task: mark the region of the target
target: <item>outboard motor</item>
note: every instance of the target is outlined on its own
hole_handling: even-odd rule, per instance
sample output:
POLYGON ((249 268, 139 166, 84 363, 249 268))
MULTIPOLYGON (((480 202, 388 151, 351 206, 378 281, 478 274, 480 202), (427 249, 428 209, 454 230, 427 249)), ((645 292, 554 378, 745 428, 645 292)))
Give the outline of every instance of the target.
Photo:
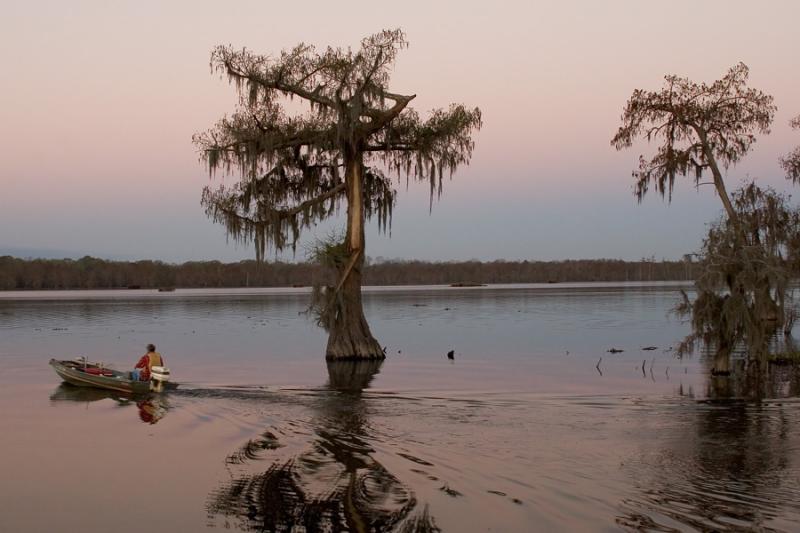
POLYGON ((153 366, 150 371, 151 377, 151 391, 158 392, 162 392, 166 383, 169 381, 170 375, 170 371, 167 367, 161 366, 153 366))

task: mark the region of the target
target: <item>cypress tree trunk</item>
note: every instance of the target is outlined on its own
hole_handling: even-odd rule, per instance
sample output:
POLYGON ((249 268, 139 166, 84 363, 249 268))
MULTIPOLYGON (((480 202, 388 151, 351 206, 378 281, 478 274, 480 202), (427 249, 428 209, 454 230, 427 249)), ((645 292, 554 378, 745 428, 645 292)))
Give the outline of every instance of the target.
POLYGON ((727 344, 718 347, 716 352, 715 352, 712 370, 712 375, 717 376, 727 376, 730 372, 730 359, 731 351, 727 344))
POLYGON ((363 190, 363 162, 355 150, 346 159, 346 173, 345 178, 347 190, 348 202, 346 244, 348 253, 348 260, 339 274, 337 301, 334 319, 330 330, 325 359, 331 360, 362 359, 384 359, 385 355, 379 343, 372 335, 363 313, 361 289, 362 271, 364 260, 364 213, 363 190))
MULTIPOLYGON (((704 154, 712 172, 714 185, 730 221, 738 231, 741 231, 738 214, 736 213, 726 189, 723 177, 718 165, 711 146, 708 141, 707 130, 700 128, 694 127, 701 141, 704 154)), ((743 238, 744 235, 738 235, 743 238)))
MULTIPOLYGON (((722 314, 719 326, 719 332, 716 345, 716 351, 714 355, 713 366, 711 370, 712 377, 724 377, 730 375, 730 358, 734 345, 733 339, 728 338, 728 333, 729 329, 727 321, 722 314)), ((728 282, 729 289, 733 292, 733 289, 728 282)))

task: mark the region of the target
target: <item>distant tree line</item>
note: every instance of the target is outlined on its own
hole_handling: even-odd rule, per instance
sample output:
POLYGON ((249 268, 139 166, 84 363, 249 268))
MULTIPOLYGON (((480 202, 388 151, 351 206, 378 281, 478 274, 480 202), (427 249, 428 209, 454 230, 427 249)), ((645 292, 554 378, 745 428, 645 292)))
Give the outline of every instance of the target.
MULTIPOLYGON (((259 262, 250 260, 233 263, 214 261, 195 261, 177 264, 146 260, 132 262, 104 260, 87 256, 77 260, 27 259, 4 256, 0 258, 0 290, 140 288, 147 289, 171 287, 184 288, 208 288, 308 286, 320 283, 331 283, 330 273, 318 264, 307 262, 259 262)), ((613 281, 661 281, 694 279, 696 266, 688 255, 681 261, 657 261, 652 258, 633 261, 606 259, 551 261, 480 261, 436 262, 395 260, 383 261, 366 261, 364 279, 366 285, 393 285, 475 283, 539 283, 613 281)))

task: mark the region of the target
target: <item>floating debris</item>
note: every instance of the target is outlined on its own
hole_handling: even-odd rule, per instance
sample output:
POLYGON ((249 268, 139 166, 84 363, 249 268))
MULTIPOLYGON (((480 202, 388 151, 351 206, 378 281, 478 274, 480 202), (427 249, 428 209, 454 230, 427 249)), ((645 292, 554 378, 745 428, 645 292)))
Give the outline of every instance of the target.
POLYGON ((397 452, 397 455, 420 465, 427 466, 435 466, 434 464, 422 459, 416 457, 407 453, 397 452))
POLYGON ((447 494, 452 497, 459 497, 463 495, 458 491, 454 489, 450 488, 448 484, 446 484, 439 488, 439 489, 447 494))

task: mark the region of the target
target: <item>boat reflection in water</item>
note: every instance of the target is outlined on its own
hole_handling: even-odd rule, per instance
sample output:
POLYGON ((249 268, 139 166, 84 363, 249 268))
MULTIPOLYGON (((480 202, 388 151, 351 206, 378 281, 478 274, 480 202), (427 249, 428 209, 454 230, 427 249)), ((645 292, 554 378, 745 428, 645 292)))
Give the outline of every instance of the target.
POLYGON ((75 386, 68 383, 61 383, 53 392, 50 397, 51 402, 66 401, 89 403, 105 400, 110 400, 122 407, 136 405, 140 421, 149 424, 155 424, 165 416, 169 408, 168 402, 165 396, 161 394, 133 395, 128 395, 115 391, 96 388, 75 386))
POLYGON ((734 366, 730 376, 708 376, 708 398, 697 403, 674 405, 675 412, 651 449, 644 449, 636 459, 626 462, 625 467, 634 483, 635 495, 623 501, 617 523, 630 530, 676 531, 689 527, 697 531, 796 530, 796 523, 782 522, 788 506, 794 514, 800 511, 800 479, 787 475, 787 469, 796 469, 795 455, 800 443, 792 430, 800 423, 796 399, 800 390, 800 367, 770 365, 765 369, 739 364, 734 366))
POLYGON ((252 441, 227 458, 233 477, 209 496, 207 507, 210 521, 216 514, 226 517, 224 526, 249 531, 289 531, 298 527, 308 531, 439 531, 427 508, 419 505, 412 491, 373 457, 374 451, 370 444, 376 440, 374 429, 370 427, 370 406, 362 394, 380 369, 381 361, 355 362, 328 362, 329 382, 311 402, 310 439, 305 440, 305 449, 295 454, 280 453, 284 443, 271 431, 264 432, 260 439, 252 441), (235 470, 257 459, 271 460, 272 464, 266 471, 234 474, 235 470))

